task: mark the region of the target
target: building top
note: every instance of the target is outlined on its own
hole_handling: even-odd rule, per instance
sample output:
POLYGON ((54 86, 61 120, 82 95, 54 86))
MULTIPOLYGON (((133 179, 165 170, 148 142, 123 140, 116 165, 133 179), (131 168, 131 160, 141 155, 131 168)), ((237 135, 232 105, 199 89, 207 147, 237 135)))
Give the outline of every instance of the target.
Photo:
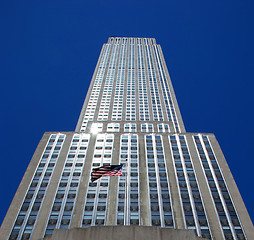
POLYGON ((168 128, 169 132, 184 133, 185 129, 168 71, 160 45, 156 44, 155 38, 117 37, 110 37, 107 44, 104 44, 85 100, 76 129, 79 132, 90 132, 91 123, 97 122, 104 127, 112 122, 122 125, 130 123, 137 124, 143 123, 148 124, 152 123, 157 124, 166 124, 166 128, 168 128))
POLYGON ((126 41, 126 44, 129 38, 130 43, 132 40, 134 44, 136 39, 137 44, 142 44, 142 42, 145 44, 157 44, 155 38, 149 38, 133 37, 116 37, 112 36, 108 38, 108 44, 113 43, 120 43, 121 39, 122 40, 124 44, 126 41))

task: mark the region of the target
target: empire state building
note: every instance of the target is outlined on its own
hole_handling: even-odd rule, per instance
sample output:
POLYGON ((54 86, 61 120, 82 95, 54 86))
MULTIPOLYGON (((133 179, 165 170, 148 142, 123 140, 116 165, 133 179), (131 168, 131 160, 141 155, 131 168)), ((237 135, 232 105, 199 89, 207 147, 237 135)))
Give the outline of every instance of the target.
POLYGON ((213 133, 196 133, 186 132, 161 48, 154 38, 110 37, 107 43, 103 45, 76 128, 74 132, 46 132, 41 139, 7 213, 0 230, 0 239, 20 240, 27 239, 95 239, 168 239, 234 239, 254 239, 254 229, 250 218, 217 140, 213 133), (103 176, 95 181, 91 181, 91 173, 93 169, 103 166, 122 165, 120 176, 103 176))

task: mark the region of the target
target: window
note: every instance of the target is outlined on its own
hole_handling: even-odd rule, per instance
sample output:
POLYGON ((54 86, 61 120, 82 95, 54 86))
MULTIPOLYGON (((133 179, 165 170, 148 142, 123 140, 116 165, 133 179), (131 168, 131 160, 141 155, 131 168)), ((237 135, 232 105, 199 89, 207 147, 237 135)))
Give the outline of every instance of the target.
POLYGON ((79 184, 84 163, 86 155, 86 152, 89 142, 90 135, 81 133, 82 134, 74 134, 72 142, 69 151, 69 153, 74 150, 75 150, 73 154, 68 154, 66 161, 57 191, 56 197, 54 201, 53 206, 50 213, 48 224, 45 230, 45 236, 51 235, 55 228, 68 228, 71 220, 78 190, 79 184))

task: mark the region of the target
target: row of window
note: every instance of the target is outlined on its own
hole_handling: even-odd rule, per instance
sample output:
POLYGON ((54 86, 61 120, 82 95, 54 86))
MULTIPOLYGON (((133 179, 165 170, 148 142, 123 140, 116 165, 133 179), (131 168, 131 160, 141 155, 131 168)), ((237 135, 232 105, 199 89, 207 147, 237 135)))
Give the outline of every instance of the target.
POLYGON ((119 46, 118 44, 114 44, 110 60, 108 70, 106 74, 105 84, 103 90, 100 106, 97 120, 100 121, 107 121, 108 119, 110 104, 112 92, 113 85, 114 81, 116 64, 118 54, 119 46))
POLYGON ((152 44, 156 44, 156 40, 153 38, 134 38, 118 37, 111 37, 110 39, 109 37, 108 43, 113 44, 119 44, 121 41, 122 39, 122 44, 128 44, 126 43, 133 44, 147 44, 145 45, 149 44, 151 45, 152 44))
POLYGON ((128 59, 127 79, 126 98, 126 110, 125 115, 126 113, 125 119, 128 121, 135 121, 136 119, 136 102, 135 104, 136 96, 135 98, 136 90, 136 78, 135 73, 136 75, 136 69, 134 68, 135 64, 135 51, 134 46, 135 45, 131 44, 129 46, 128 52, 129 50, 128 59))
MULTIPOLYGON (((103 177, 95 182, 89 182, 88 188, 85 199, 84 206, 84 210, 82 222, 81 227, 95 226, 104 225, 106 224, 106 218, 108 203, 109 177, 103 177)), ((92 167, 97 167, 106 164, 111 164, 112 158, 114 139, 114 134, 98 134, 96 140, 93 159, 92 163, 92 167)))
POLYGON ((166 75, 161 55, 157 45, 150 45, 153 39, 143 39, 143 42, 150 41, 150 44, 140 45, 135 45, 130 38, 128 45, 123 43, 119 46, 119 40, 115 39, 111 44, 106 44, 102 56, 91 94, 89 100, 81 128, 81 131, 85 131, 88 121, 93 121, 101 91, 103 85, 102 93, 98 115, 98 121, 107 121, 109 116, 110 110, 112 108, 111 121, 118 121, 123 120, 123 111, 125 111, 125 120, 130 121, 136 120, 137 99, 139 105, 139 121, 150 121, 149 104, 152 112, 153 120, 158 121, 169 120, 173 122, 175 132, 180 132, 177 116, 170 92, 167 75, 166 75), (115 83, 114 99, 112 106, 110 105, 113 87, 115 83), (165 104, 166 116, 163 116, 162 108, 162 104, 165 104), (117 59, 119 59, 119 63, 116 70, 117 59), (148 94, 150 95, 151 103, 148 99, 148 94), (125 110, 123 107, 125 100, 126 104, 125 110), (158 68, 158 77, 155 73, 158 68), (138 99, 135 98, 138 90, 138 99), (102 84, 105 80, 105 85, 102 84), (107 68, 107 61, 109 64, 107 68), (161 91, 162 96, 159 95, 161 91))
POLYGON ((150 204, 150 222, 152 226, 156 226, 174 228, 175 226, 173 213, 172 208, 172 199, 169 188, 168 174, 166 169, 165 158, 162 140, 160 135, 146 135, 145 139, 146 147, 146 161, 148 172, 147 170, 148 177, 150 204))
MULTIPOLYGON (((171 149, 164 149, 162 136, 157 134, 145 135, 145 157, 147 172, 150 224, 156 226, 175 228, 174 215, 172 209, 172 200, 165 156, 165 151, 171 151, 185 226, 186 228, 195 230, 197 235, 211 239, 212 237, 207 216, 188 145, 184 135, 170 135, 168 139, 171 149)), ((90 134, 74 134, 65 162, 61 177, 57 188, 55 198, 51 208, 44 236, 51 235, 55 228, 70 228, 86 156, 90 134)), ((222 232, 226 239, 246 239, 239 219, 208 137, 203 135, 195 135, 193 138, 215 208, 222 232)), ((36 220, 59 155, 65 138, 64 134, 52 134, 49 139, 33 178, 13 228, 10 239, 29 239, 32 235, 36 220)), ((132 224, 139 225, 140 221, 139 157, 139 143, 137 134, 122 134, 120 140, 119 163, 123 164, 123 175, 118 177, 117 192, 116 224, 128 225, 132 224)), ((95 182, 89 182, 85 198, 82 218, 81 227, 105 225, 107 218, 109 182, 109 177, 103 177, 95 182)), ((95 143, 92 164, 92 168, 112 163, 114 140, 114 134, 98 134, 95 143)), ((145 128, 153 127, 146 123, 145 128)), ((132 124, 128 124, 128 128, 132 128, 132 124)), ((113 128, 116 123, 111 123, 113 128)))
POLYGON ((103 80, 107 62, 108 60, 111 47, 111 45, 110 44, 106 44, 104 49, 103 52, 101 60, 99 64, 99 66, 97 74, 95 78, 94 83, 89 100, 87 106, 83 121, 81 127, 81 132, 85 131, 87 126, 87 122, 93 120, 100 92, 103 80))
POLYGON ((176 114, 175 111, 174 106, 172 101, 170 92, 167 79, 166 78, 164 67, 162 63, 160 55, 158 52, 158 46, 154 44, 153 48, 155 52, 157 66, 159 71, 159 76, 162 88, 162 92, 164 97, 164 100, 168 117, 169 120, 173 122, 175 129, 176 132, 179 132, 179 127, 176 114))
POLYGON ((11 233, 9 237, 10 240, 17 239, 30 239, 32 235, 35 224, 42 204, 48 188, 52 175, 63 145, 65 138, 65 134, 52 134, 49 139, 45 149, 42 155, 28 190, 17 217, 11 233))
POLYGON ((161 103, 157 79, 156 78, 154 66, 151 51, 151 47, 150 45, 146 45, 145 48, 145 53, 147 61, 148 73, 148 79, 150 90, 152 104, 153 116, 153 120, 156 121, 163 121, 164 119, 163 117, 161 103))
POLYGON ((121 136, 120 151, 120 163, 123 164, 123 175, 119 177, 118 186, 117 214, 116 215, 116 224, 123 225, 140 225, 140 205, 139 182, 139 161, 138 157, 139 153, 138 148, 138 135, 127 134, 121 136))
POLYGON ((59 183, 55 198, 50 214, 46 228, 45 237, 52 234, 54 229, 65 228, 70 228, 72 218, 77 196, 78 191, 83 169, 85 162, 87 150, 89 142, 90 136, 89 134, 74 134, 68 153, 62 173, 61 178, 59 183))
POLYGON ((137 47, 138 69, 138 76, 139 94, 139 110, 140 108, 139 115, 139 120, 142 121, 148 121, 150 120, 148 102, 148 95, 146 79, 145 74, 145 67, 144 58, 143 54, 144 54, 142 45, 138 45, 137 47))
POLYGON ((210 193, 213 201, 216 208, 217 215, 223 233, 226 239, 246 239, 239 219, 232 201, 222 174, 211 145, 207 136, 201 135, 194 136, 194 140, 199 156, 200 161, 205 175, 210 193))
MULTIPOLYGON (((107 132, 120 132, 120 123, 108 123, 107 126, 107 132)), ((124 132, 137 132, 137 124, 133 123, 128 123, 124 124, 124 132)), ((152 123, 145 123, 141 124, 141 132, 154 132, 154 128, 152 123)), ((104 131, 103 130, 103 123, 93 123, 91 128, 91 132, 95 133, 104 131)), ((167 124, 162 123, 157 125, 157 131, 159 132, 166 133, 170 132, 169 125, 167 124)))
POLYGON ((171 149, 177 180, 179 192, 179 196, 181 200, 182 212, 184 216, 185 226, 188 229, 194 229, 199 237, 200 236, 210 239, 212 238, 210 229, 208 223, 206 213, 204 207, 203 201, 200 193, 195 173, 192 162, 186 142, 185 137, 180 135, 171 135, 169 137, 171 149))
POLYGON ((112 118, 110 118, 114 121, 118 121, 122 120, 123 104, 124 85, 125 81, 125 75, 126 55, 127 47, 126 45, 122 45, 121 47, 119 60, 119 64, 117 73, 115 91, 115 95, 113 105, 112 118))

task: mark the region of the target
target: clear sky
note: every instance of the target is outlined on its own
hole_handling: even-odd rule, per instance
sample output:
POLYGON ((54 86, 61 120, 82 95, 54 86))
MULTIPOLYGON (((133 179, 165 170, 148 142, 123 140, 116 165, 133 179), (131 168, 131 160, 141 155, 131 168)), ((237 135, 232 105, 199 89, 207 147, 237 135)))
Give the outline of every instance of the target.
POLYGON ((1 207, 0 216, 0 223, 4 217, 38 143, 45 131, 74 131, 78 118, 102 45, 111 36, 156 37, 157 43, 161 44, 187 131, 192 132, 211 132, 215 134, 221 146, 251 217, 254 221, 254 172, 253 138, 254 128, 253 118, 254 88, 253 74, 254 66, 254 2, 250 0, 205 0, 127 1, 43 0, 28 0, 22 1, 0 0, 0 108, 1 133, 0 154, 1 161, 0 174, 1 207))

